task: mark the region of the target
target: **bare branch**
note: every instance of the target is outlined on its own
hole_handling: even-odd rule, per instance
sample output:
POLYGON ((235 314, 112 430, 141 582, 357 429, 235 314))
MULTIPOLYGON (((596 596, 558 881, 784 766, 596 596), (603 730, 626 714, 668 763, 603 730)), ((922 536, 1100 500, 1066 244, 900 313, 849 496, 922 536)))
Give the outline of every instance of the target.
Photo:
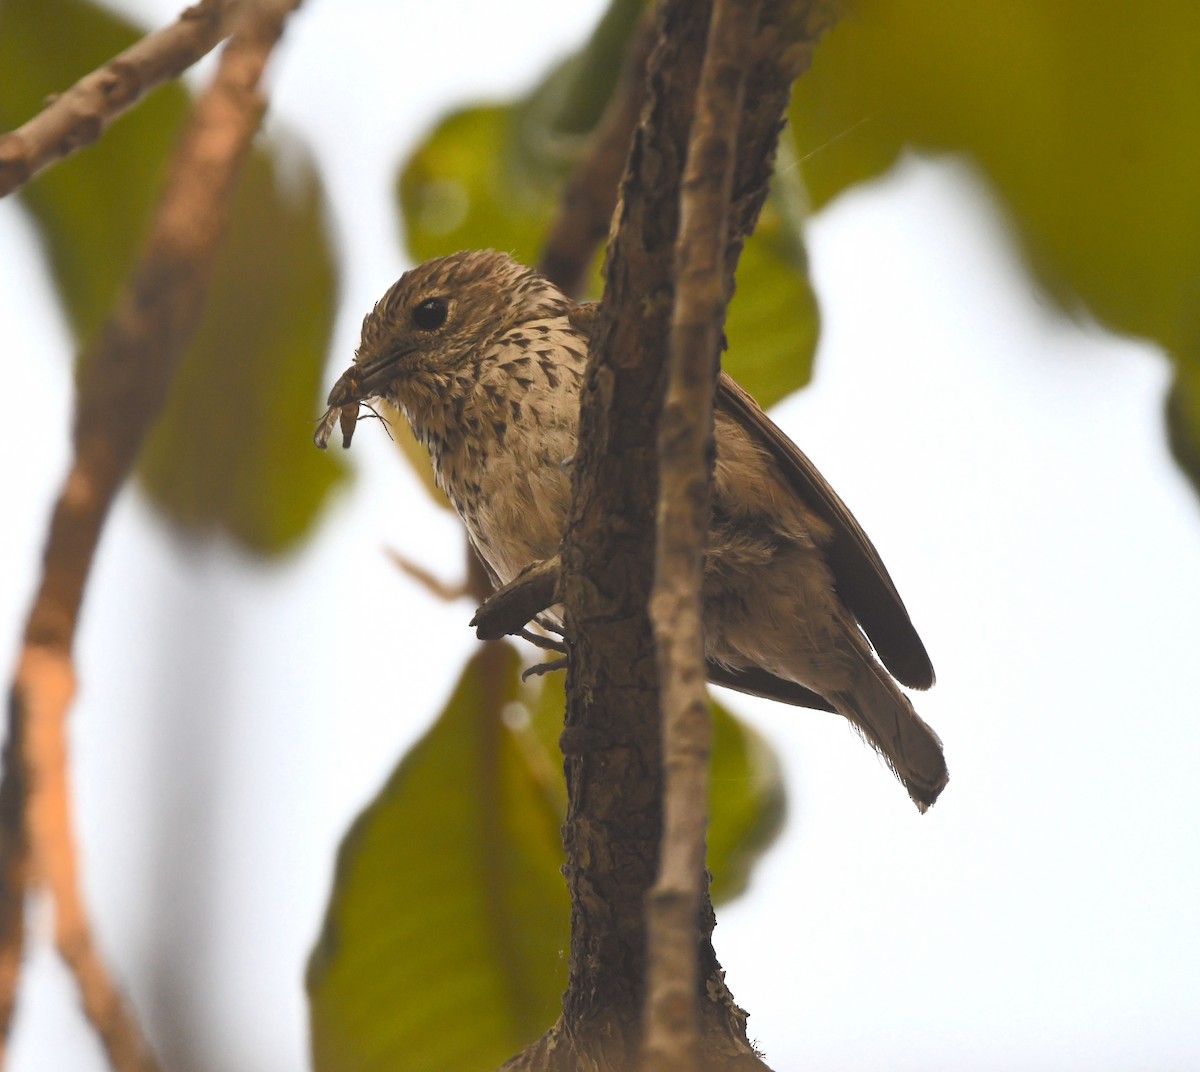
POLYGON ((751 37, 763 0, 715 0, 680 192, 680 227, 675 260, 675 297, 671 328, 669 378, 659 433, 659 487, 656 568, 651 610, 658 656, 663 718, 664 826, 658 878, 647 900, 648 960, 642 1067, 667 1072, 687 1072, 698 1067, 700 1034, 697 933, 706 891, 705 854, 708 799, 708 766, 712 734, 708 705, 700 592, 710 504, 710 473, 714 450, 713 408, 728 290, 723 271, 736 145, 751 37))
POLYGON ((550 559, 534 563, 522 570, 518 576, 492 593, 478 609, 470 623, 481 640, 497 640, 508 634, 520 634, 524 626, 559 600, 560 567, 558 555, 550 559))
POLYGON ((176 78, 212 49, 228 34, 235 0, 202 0, 194 6, 184 10, 175 24, 148 35, 62 93, 52 98, 44 110, 14 131, 0 136, 0 198, 18 189, 48 167, 99 138, 108 125, 164 81, 176 78))
MULTIPOLYGON (((200 98, 175 157, 146 250, 85 365, 78 397, 73 461, 50 523, 41 585, 30 614, 11 696, 12 740, 20 743, 20 753, 8 752, 1 791, 5 834, 0 879, 22 874, 19 843, 9 835, 9 803, 21 813, 34 880, 47 886, 55 905, 57 947, 77 980, 86 1014, 96 1028, 114 1069, 144 1072, 158 1067, 130 1008, 115 985, 95 943, 79 888, 67 766, 67 716, 74 691, 72 652, 80 604, 103 523, 117 490, 128 476, 143 438, 161 411, 173 374, 197 326, 218 247, 228 221, 234 185, 265 106, 256 86, 292 2, 246 6, 244 22, 225 51, 212 86, 200 98)), ((0 966, 13 952, 11 927, 1 930, 0 966)), ((11 1006, 12 992, 0 993, 0 1009, 11 1006)), ((6 906, 23 891, 5 887, 6 906)))
POLYGON ((385 547, 384 552, 394 565, 422 587, 433 597, 441 602, 448 603, 453 602, 469 594, 471 590, 465 578, 457 583, 452 583, 444 581, 428 570, 393 548, 385 547))
POLYGON ((15 1006, 15 998, 24 948, 24 903, 29 880, 29 849, 24 822, 25 779, 20 757, 23 750, 23 724, 16 711, 16 704, 10 701, 8 715, 8 731, 3 750, 4 779, 0 783, 0 1067, 3 1067, 8 1034, 15 1006))

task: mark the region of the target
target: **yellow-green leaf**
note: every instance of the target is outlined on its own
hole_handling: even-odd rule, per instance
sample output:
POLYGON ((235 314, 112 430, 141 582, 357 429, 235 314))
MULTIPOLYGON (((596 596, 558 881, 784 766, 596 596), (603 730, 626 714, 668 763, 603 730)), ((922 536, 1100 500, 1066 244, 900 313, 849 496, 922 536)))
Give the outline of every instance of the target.
MULTIPOLYGON (((415 1072, 481 1072, 493 1069, 545 1030, 558 1015, 569 936, 569 907, 560 869, 563 863, 559 830, 567 805, 559 741, 564 709, 563 674, 553 674, 521 687, 516 655, 508 644, 489 645, 471 660, 444 711, 351 828, 340 849, 333 892, 308 976, 315 1072, 371 1072, 401 1068, 415 1072)), ((765 742, 715 703, 709 858, 715 900, 728 900, 743 891, 753 865, 780 828, 785 808, 779 765, 765 742)))
POLYGON ((480 1072, 494 1069, 549 1027, 557 1017, 565 981, 568 908, 560 865, 559 811, 503 720, 504 708, 517 699, 519 664, 508 644, 491 644, 472 658, 444 711, 424 738, 406 755, 379 795, 354 824, 339 853, 334 891, 308 975, 314 1068, 319 1072, 480 1072))
POLYGON ((732 900, 745 891, 755 864, 781 831, 786 812, 786 793, 781 767, 771 746, 755 731, 713 700, 713 748, 710 769, 710 817, 707 858, 712 878, 711 897, 718 904, 732 900))
POLYGON ((140 473, 151 498, 174 521, 196 531, 223 530, 254 551, 271 552, 287 548, 306 532, 332 483, 345 471, 335 452, 317 451, 311 444, 336 302, 337 282, 328 243, 323 196, 314 168, 300 146, 276 141, 273 146, 287 161, 286 169, 264 151, 251 154, 239 183, 230 229, 222 248, 201 327, 177 375, 166 410, 143 450, 140 473))
MULTIPOLYGON (((99 330, 130 267, 145 230, 149 209, 156 198, 166 160, 186 110, 187 94, 173 82, 158 89, 108 128, 99 140, 41 174, 17 196, 31 214, 44 243, 64 307, 78 343, 86 344, 99 330)), ((3 0, 0 13, 0 129, 13 129, 39 113, 49 96, 62 91, 141 37, 138 28, 97 5, 79 0, 3 0)))
POLYGON ((809 382, 819 333, 819 312, 816 297, 810 284, 803 238, 804 198, 799 169, 790 165, 794 157, 791 135, 786 129, 781 137, 778 169, 755 232, 746 244, 738 266, 735 295, 729 306, 726 327, 728 350, 722 359, 724 367, 766 409, 809 382))
MULTIPOLYGON (((715 903, 723 903, 738 897, 747 887, 753 867, 781 830, 786 811, 786 794, 781 768, 771 747, 762 737, 715 701, 710 704, 713 721, 713 751, 711 756, 707 864, 712 877, 711 893, 715 903)), ((557 742, 562 729, 565 706, 565 674, 546 675, 536 700, 531 702, 533 738, 546 759, 537 761, 543 771, 549 766, 559 773, 556 781, 565 809, 566 789, 561 773, 562 763, 557 742)))
MULTIPOLYGON (((1193 382, 1200 372, 1200 303, 1196 299, 1200 252, 1200 6, 1192 0, 1167 0, 1137 7, 1108 0, 989 0, 958 4, 929 0, 860 0, 818 47, 812 69, 798 84, 791 111, 814 203, 821 204, 851 183, 884 170, 905 147, 966 153, 993 184, 1041 282, 1069 314, 1083 307, 1113 330, 1157 340, 1178 362, 1178 383, 1193 382)), ((1177 386, 1171 413, 1172 442, 1194 481, 1200 483, 1200 466, 1181 445, 1200 441, 1200 427, 1177 386)))
POLYGON ((554 66, 531 92, 513 103, 478 105, 457 110, 442 120, 402 167, 397 187, 407 246, 418 261, 475 247, 505 250, 527 265, 535 262, 558 202, 558 191, 586 134, 599 119, 612 92, 643 4, 641 0, 613 0, 586 44, 576 54, 554 66))
MULTIPOLYGON (((345 468, 310 447, 336 298, 336 282, 319 181, 304 151, 288 138, 255 149, 244 173, 235 203, 231 230, 220 257, 201 328, 181 368, 168 405, 143 454, 139 470, 152 500, 176 523, 193 530, 221 529, 252 550, 268 552, 284 549, 308 529, 328 489, 345 468)), ((44 242, 63 306, 83 353, 104 321, 137 256, 188 101, 183 88, 174 84, 160 88, 110 127, 99 140, 40 176, 20 194, 44 242)), ((136 41, 141 31, 101 8, 78 0, 6 0, 0 7, 0 68, 4 73, 0 125, 13 128, 37 113, 47 94, 62 90, 136 41)))
POLYGON ((535 261, 556 204, 556 192, 568 168, 564 139, 544 124, 533 124, 529 110, 519 105, 483 105, 457 111, 444 119, 410 157, 400 176, 398 190, 409 252, 419 261, 464 249, 491 248, 507 251, 526 264, 535 261))
MULTIPOLYGON (((603 102, 596 97, 596 78, 586 76, 599 62, 616 63, 618 47, 626 47, 640 4, 617 0, 589 45, 580 54, 555 69, 527 97, 509 104, 489 104, 460 109, 441 121, 404 164, 398 182, 398 193, 408 249, 418 261, 468 248, 494 248, 506 251, 525 263, 535 263, 559 204, 559 193, 585 133, 598 116, 603 102)), ((819 324, 803 244, 805 194, 789 136, 785 134, 781 148, 781 165, 756 232, 748 242, 739 265, 736 296, 729 309, 727 369, 766 407, 803 386, 810 377, 819 324)))

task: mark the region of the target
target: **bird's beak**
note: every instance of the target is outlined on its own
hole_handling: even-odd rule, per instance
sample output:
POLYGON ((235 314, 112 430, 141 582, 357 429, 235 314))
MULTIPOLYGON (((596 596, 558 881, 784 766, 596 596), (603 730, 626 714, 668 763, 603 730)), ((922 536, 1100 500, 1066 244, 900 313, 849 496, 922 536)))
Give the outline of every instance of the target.
POLYGON ((328 409, 320 422, 314 437, 315 444, 321 449, 326 448, 335 420, 339 422, 343 437, 343 448, 349 448, 360 404, 380 395, 394 376, 393 370, 402 354, 389 353, 363 363, 355 363, 345 370, 332 387, 327 400, 328 409))
POLYGON ((362 363, 355 363, 343 372, 332 388, 327 401, 329 407, 338 407, 360 403, 382 394, 385 388, 394 377, 393 371, 403 354, 388 353, 362 363))

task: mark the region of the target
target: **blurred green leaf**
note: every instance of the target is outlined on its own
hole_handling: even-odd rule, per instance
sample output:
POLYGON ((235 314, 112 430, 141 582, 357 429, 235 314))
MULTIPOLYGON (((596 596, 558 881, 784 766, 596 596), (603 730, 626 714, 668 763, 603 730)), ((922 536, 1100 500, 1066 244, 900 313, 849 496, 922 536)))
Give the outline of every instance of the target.
POLYGON ((528 94, 513 103, 474 106, 457 110, 441 120, 403 166, 396 184, 407 247, 418 261, 464 249, 491 248, 507 251, 525 264, 535 263, 557 206, 559 190, 584 139, 600 117, 612 93, 643 4, 641 0, 613 0, 588 41, 576 53, 554 66, 528 94))
MULTIPOLYGON (((565 819, 567 803, 567 792, 559 741, 564 725, 566 702, 565 687, 566 671, 550 673, 533 679, 526 685, 524 697, 530 716, 526 731, 530 738, 526 752, 542 757, 537 760, 538 766, 544 770, 548 767, 553 773, 552 785, 560 817, 565 819)), ((546 659, 557 657, 551 652, 545 652, 546 659)))
MULTIPOLYGON (((786 812, 786 792, 780 765, 769 743, 717 702, 712 700, 713 748, 710 770, 710 791, 707 866, 713 877, 711 891, 714 904, 730 901, 745 891, 754 865, 780 832, 786 812)), ((556 673, 542 678, 542 686, 530 704, 534 746, 541 753, 536 765, 556 772, 555 782, 565 816, 566 789, 558 740, 562 730, 565 707, 565 675, 556 673)))
MULTIPOLYGON (((167 159, 187 108, 187 94, 178 83, 159 88, 109 128, 99 140, 41 174, 17 195, 31 214, 43 240, 60 296, 77 340, 83 346, 101 327, 131 266, 146 229, 149 210, 157 197, 167 159)), ((4 72, 0 97, 0 129, 14 129, 41 111, 48 96, 62 91, 140 38, 138 28, 96 5, 77 0, 5 0, 0 5, 0 71, 4 72)))
POLYGON ((468 665, 447 706, 427 735, 406 755, 377 798, 357 820, 339 851, 335 888, 308 975, 314 1067, 318 1072, 362 1072, 403 1068, 409 1072, 463 1072, 494 1069, 549 1027, 557 1017, 566 980, 565 955, 569 939, 567 896, 560 873, 559 813, 501 716, 518 694, 519 660, 509 644, 494 644, 483 647, 468 665))
MULTIPOLYGON (((397 189, 408 249, 418 261, 470 248, 494 248, 507 251, 526 264, 535 263, 559 204, 559 193, 585 133, 596 120, 613 86, 587 75, 599 64, 617 65, 634 27, 640 4, 616 0, 587 48, 552 71, 528 96, 508 105, 491 104, 460 109, 441 121, 402 167, 397 189), (604 86, 604 100, 596 99, 597 84, 604 86)), ((806 194, 786 135, 779 172, 755 234, 746 245, 738 271, 737 294, 729 310, 727 369, 766 406, 803 386, 809 380, 818 331, 816 302, 808 280, 802 232, 806 194)))
MULTIPOLYGON (((271 553, 289 545, 308 529, 331 484, 345 471, 343 465, 309 447, 336 300, 336 279, 318 178, 304 152, 290 140, 277 138, 252 153, 236 197, 231 229, 220 257, 201 328, 181 368, 169 402, 143 453, 139 470, 151 499, 176 523, 191 529, 221 529, 252 550, 271 553)), ((20 194, 42 237, 63 304, 82 353, 105 319, 137 256, 188 101, 182 87, 163 86, 111 126, 97 142, 47 171, 20 194)), ((0 7, 0 70, 4 71, 0 124, 15 128, 36 113, 49 93, 60 91, 137 40, 140 30, 101 8, 78 0, 6 0, 0 7)))
MULTIPOLYGON (((308 974, 315 1072, 367 1072, 396 1068, 458 1072, 492 1069, 543 1032, 558 1015, 569 936, 569 907, 560 869, 563 861, 559 831, 567 803, 559 744, 565 704, 563 674, 551 674, 528 686, 520 686, 518 657, 508 644, 489 645, 471 660, 444 711, 349 830, 339 853, 334 888, 308 974)), ((728 900, 743 891, 754 863, 780 829, 786 806, 779 766, 766 743, 715 703, 709 858, 715 900, 728 900)))
POLYGON ((561 88, 554 96, 559 102, 553 125, 561 132, 587 134, 599 120, 618 83, 628 51, 642 13, 650 7, 648 0, 611 0, 587 43, 559 67, 561 88))
POLYGON ((727 902, 741 895, 748 885, 753 867, 781 831, 786 813, 786 791, 781 767, 771 746, 751 728, 716 702, 711 700, 713 719, 713 747, 710 770, 710 822, 708 832, 708 868, 712 875, 711 895, 715 904, 727 902))
POLYGON ((168 405, 143 450, 140 473, 151 498, 172 520, 193 530, 222 529, 254 552, 273 552, 287 548, 308 530, 330 486, 345 472, 341 461, 311 446, 327 350, 336 306, 337 282, 328 241, 323 196, 315 170, 301 146, 276 137, 272 153, 254 152, 247 162, 238 186, 231 224, 220 254, 202 324, 177 376, 168 405))
POLYGON ((810 382, 819 331, 819 308, 808 277, 807 258, 803 242, 804 193, 790 133, 786 129, 781 136, 778 167, 756 229, 744 248, 738 267, 735 295, 729 306, 726 327, 728 350, 723 357, 723 367, 766 409, 810 382))
POLYGON ((1200 250, 1200 6, 1192 0, 1166 0, 1139 8, 1106 0, 987 0, 971 4, 947 4, 936 0, 860 0, 817 49, 812 70, 798 82, 791 110, 811 195, 819 206, 848 185, 886 169, 905 148, 966 152, 993 184, 1041 282, 1070 315, 1082 304, 1106 327, 1158 341, 1178 362, 1171 412, 1172 443, 1194 482, 1200 483, 1197 455, 1182 445, 1200 442, 1196 411, 1181 401, 1200 372, 1200 303, 1196 299, 1200 250))
POLYGON ((405 164, 399 179, 399 197, 409 251, 419 261, 464 249, 491 248, 507 251, 524 263, 534 263, 556 204, 556 193, 568 168, 564 139, 545 125, 533 126, 529 108, 520 104, 479 106, 458 111, 441 121, 405 164))

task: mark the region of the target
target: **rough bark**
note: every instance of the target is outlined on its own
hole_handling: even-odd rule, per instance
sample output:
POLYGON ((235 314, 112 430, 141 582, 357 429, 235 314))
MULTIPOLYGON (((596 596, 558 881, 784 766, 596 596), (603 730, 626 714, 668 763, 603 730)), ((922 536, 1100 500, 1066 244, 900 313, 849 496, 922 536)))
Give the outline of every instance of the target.
POLYGON ((715 0, 680 192, 680 228, 675 257, 675 297, 671 326, 669 378, 659 429, 659 485, 656 568, 651 607, 662 694, 664 824, 658 878, 647 900, 648 965, 642 1065, 645 1072, 686 1072, 697 1067, 700 1056, 697 927, 706 906, 706 834, 712 730, 707 697, 701 590, 709 514, 711 471, 715 452, 713 410, 728 289, 722 270, 736 145, 751 38, 762 0, 715 0))
POLYGON ((655 502, 657 494, 656 426, 664 391, 664 364, 653 356, 665 352, 668 337, 678 191, 707 26, 708 5, 690 0, 668 0, 659 13, 659 38, 648 65, 649 104, 634 135, 621 188, 617 231, 608 250, 604 293, 594 329, 581 411, 580 452, 574 460, 574 506, 562 553, 562 591, 569 648, 568 703, 562 740, 569 799, 564 835, 567 858, 565 874, 572 899, 572 940, 562 1017, 546 1036, 507 1065, 508 1069, 575 1069, 581 1064, 601 1070, 633 1068, 638 1050, 645 967, 644 899, 656 873, 662 809, 657 671, 646 602, 653 576, 655 502))
MULTIPOLYGON (((571 523, 562 548, 560 585, 571 652, 564 748, 569 794, 566 875, 573 903, 569 984, 559 1022, 541 1039, 505 1066, 507 1071, 635 1068, 641 1040, 646 961, 644 902, 656 869, 662 822, 662 760, 656 663, 647 606, 653 578, 658 419, 664 396, 680 187, 708 23, 708 4, 667 0, 659 14, 659 39, 649 63, 647 105, 633 138, 616 213, 581 410, 581 445, 574 463, 575 494, 571 523)), ((833 2, 767 2, 752 39, 750 71, 745 87, 722 264, 723 290, 730 295, 737 258, 765 200, 775 147, 792 81, 807 65, 817 38, 833 19, 833 2)), ((702 1038, 700 1068, 764 1069, 745 1035, 745 1017, 727 990, 710 941, 715 921, 705 889, 695 936, 702 1038)))

